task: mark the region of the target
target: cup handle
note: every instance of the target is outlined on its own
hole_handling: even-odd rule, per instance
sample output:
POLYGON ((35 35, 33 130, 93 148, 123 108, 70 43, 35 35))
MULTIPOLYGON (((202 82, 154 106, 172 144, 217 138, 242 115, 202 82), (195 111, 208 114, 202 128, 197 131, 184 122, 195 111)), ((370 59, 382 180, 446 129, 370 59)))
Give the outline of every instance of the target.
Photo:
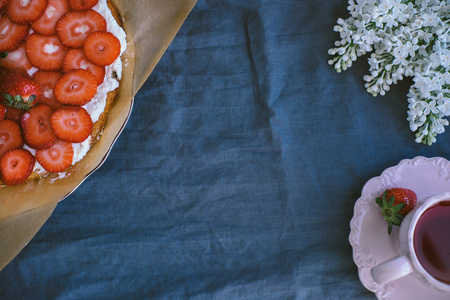
POLYGON ((379 264, 371 269, 371 273, 373 278, 377 283, 382 284, 386 283, 410 274, 413 270, 413 268, 410 261, 407 257, 403 255, 404 256, 399 256, 379 264))

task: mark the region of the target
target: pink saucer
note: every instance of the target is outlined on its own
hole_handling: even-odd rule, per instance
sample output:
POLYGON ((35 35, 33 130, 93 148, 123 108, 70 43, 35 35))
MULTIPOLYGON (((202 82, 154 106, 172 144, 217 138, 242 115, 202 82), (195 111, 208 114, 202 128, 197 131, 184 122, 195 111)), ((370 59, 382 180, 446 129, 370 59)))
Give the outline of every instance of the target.
POLYGON ((364 186, 360 197, 357 201, 354 208, 354 215, 350 223, 351 231, 349 237, 349 241, 353 248, 353 259, 358 268, 359 277, 364 287, 375 293, 379 300, 420 300, 424 299, 443 300, 450 300, 450 294, 441 292, 425 285, 412 275, 407 276, 383 285, 377 284, 373 279, 370 273, 372 267, 399 254, 398 227, 394 227, 392 234, 388 235, 387 226, 374 199, 381 194, 386 188, 397 187, 408 188, 416 192, 419 201, 441 192, 450 192, 450 162, 442 157, 428 158, 420 157, 402 160, 398 165, 386 169, 380 176, 370 179, 364 186))

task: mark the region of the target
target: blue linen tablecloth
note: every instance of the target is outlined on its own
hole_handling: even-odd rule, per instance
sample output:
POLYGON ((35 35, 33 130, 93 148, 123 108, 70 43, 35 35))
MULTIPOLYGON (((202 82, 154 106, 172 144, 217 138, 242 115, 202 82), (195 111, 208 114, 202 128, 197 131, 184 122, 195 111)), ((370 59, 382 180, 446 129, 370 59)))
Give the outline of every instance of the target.
POLYGON ((401 160, 421 155, 449 157, 450 132, 441 135, 432 147, 416 144, 407 122, 407 92, 412 80, 406 78, 384 96, 373 97, 365 91, 363 77, 369 71, 366 58, 359 59, 349 71, 338 74, 326 63, 330 57, 327 52, 339 35, 332 30, 338 17, 348 18, 347 0, 320 1, 306 0, 199 0, 167 51, 136 97, 131 118, 103 166, 83 183, 74 193, 58 205, 52 216, 20 254, 0 272, 0 299, 139 299, 143 298, 248 299, 375 299, 374 295, 360 284, 348 239, 354 204, 365 182, 401 160))

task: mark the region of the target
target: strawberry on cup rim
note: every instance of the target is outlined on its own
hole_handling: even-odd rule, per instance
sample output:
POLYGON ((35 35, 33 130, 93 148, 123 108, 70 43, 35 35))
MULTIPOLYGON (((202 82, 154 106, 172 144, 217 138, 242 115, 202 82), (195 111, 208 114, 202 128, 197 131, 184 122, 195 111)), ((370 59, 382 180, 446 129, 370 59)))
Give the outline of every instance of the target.
POLYGON ((388 225, 388 234, 391 234, 394 225, 399 227, 403 219, 417 204, 417 196, 414 191, 406 188, 393 187, 385 190, 381 196, 376 197, 375 201, 381 209, 381 212, 384 218, 388 225))

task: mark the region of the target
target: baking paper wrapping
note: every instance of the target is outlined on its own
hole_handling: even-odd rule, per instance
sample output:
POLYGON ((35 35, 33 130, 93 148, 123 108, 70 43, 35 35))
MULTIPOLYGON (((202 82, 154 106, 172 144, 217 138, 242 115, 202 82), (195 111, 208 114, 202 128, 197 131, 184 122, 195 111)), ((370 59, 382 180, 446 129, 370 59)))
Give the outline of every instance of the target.
POLYGON ((72 192, 93 172, 102 164, 126 123, 132 110, 134 96, 138 91, 150 74, 175 36, 187 16, 195 4, 196 0, 133 0, 125 1, 113 0, 123 20, 123 26, 127 34, 127 49, 123 56, 123 76, 117 101, 109 113, 106 125, 101 139, 93 146, 84 159, 75 165, 71 171, 70 176, 60 179, 55 175, 22 185, 0 189, 0 269, 10 262, 32 238, 50 216, 58 203, 72 192))

